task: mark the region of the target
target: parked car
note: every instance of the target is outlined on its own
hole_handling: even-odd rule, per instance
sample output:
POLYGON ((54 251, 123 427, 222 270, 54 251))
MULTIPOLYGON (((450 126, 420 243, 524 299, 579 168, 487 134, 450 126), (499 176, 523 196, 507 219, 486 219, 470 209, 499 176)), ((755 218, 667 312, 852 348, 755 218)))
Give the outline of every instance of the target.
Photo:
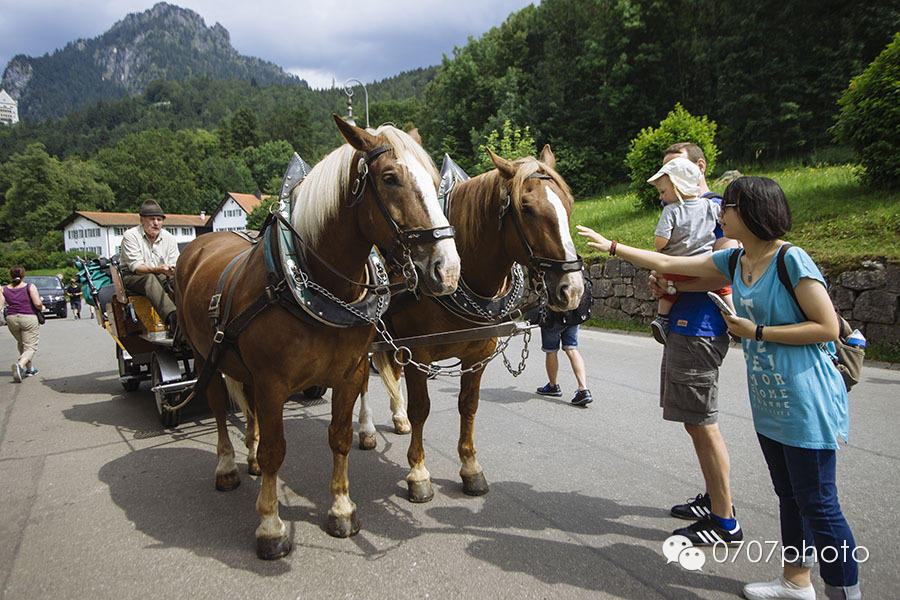
POLYGON ((65 294, 60 281, 54 276, 25 276, 25 282, 35 284, 44 306, 44 315, 51 314, 61 318, 67 317, 67 303, 65 294))

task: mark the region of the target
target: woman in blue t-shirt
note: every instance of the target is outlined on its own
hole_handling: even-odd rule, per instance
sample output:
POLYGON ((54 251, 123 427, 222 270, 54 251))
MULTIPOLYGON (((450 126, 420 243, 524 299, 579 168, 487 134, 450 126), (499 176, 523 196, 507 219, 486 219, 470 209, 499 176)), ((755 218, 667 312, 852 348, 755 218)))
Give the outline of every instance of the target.
POLYGON ((810 568, 818 559, 828 598, 849 600, 861 598, 854 538, 839 505, 835 478, 837 438, 847 439, 849 425, 846 390, 841 376, 819 344, 838 339, 839 325, 820 270, 801 248, 789 247, 783 258, 797 299, 796 303, 778 279, 775 258, 792 221, 786 198, 779 185, 769 178, 741 177, 726 187, 719 217, 725 236, 740 241, 744 249, 731 249, 690 257, 674 257, 620 245, 580 225, 579 233, 591 240, 587 244, 644 268, 698 277, 722 277, 732 284, 737 316, 724 314, 730 332, 741 337, 747 368, 749 393, 755 429, 779 500, 784 562, 782 576, 774 581, 746 585, 743 591, 746 599, 816 599, 810 579, 810 568), (741 253, 732 283, 728 260, 734 251, 741 253))

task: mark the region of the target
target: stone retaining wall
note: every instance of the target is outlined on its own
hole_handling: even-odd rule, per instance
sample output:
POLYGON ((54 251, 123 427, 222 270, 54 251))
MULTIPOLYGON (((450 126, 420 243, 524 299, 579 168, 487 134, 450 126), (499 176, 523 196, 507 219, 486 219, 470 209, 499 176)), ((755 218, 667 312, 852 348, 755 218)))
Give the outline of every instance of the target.
MULTIPOLYGON (((859 269, 840 273, 835 276, 825 274, 832 300, 841 313, 854 327, 859 328, 870 341, 886 345, 900 345, 900 265, 888 263, 865 261, 859 269)), ((649 271, 634 266, 616 257, 611 257, 603 263, 592 264, 589 268, 595 302, 592 312, 595 317, 624 321, 649 323, 656 314, 656 301, 650 292, 647 283, 649 271)))

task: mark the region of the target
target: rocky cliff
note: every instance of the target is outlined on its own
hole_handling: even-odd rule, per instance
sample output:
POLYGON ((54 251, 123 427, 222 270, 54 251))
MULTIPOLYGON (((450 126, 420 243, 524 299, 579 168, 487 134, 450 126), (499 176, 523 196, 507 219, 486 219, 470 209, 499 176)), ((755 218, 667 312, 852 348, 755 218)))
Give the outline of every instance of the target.
POLYGON ((257 58, 241 56, 231 45, 228 31, 218 23, 208 28, 198 13, 166 3, 159 3, 147 11, 128 15, 99 37, 71 42, 64 48, 37 58, 20 55, 15 56, 6 67, 0 86, 19 102, 20 117, 35 121, 62 116, 74 109, 103 100, 114 99, 141 92, 148 83, 155 79, 173 80, 201 76, 217 79, 237 78, 255 81, 261 85, 280 83, 306 85, 303 81, 285 72, 275 64, 257 58))

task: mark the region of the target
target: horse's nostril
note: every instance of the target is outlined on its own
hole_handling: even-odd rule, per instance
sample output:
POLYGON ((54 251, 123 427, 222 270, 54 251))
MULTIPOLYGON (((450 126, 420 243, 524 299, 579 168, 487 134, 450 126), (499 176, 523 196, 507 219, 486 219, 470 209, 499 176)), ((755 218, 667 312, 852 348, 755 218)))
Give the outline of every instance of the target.
POLYGON ((434 262, 433 273, 435 281, 442 281, 441 271, 443 267, 443 260, 437 260, 434 262))
POLYGON ((564 304, 568 304, 568 295, 569 285, 561 285, 558 289, 558 293, 560 301, 564 304))

